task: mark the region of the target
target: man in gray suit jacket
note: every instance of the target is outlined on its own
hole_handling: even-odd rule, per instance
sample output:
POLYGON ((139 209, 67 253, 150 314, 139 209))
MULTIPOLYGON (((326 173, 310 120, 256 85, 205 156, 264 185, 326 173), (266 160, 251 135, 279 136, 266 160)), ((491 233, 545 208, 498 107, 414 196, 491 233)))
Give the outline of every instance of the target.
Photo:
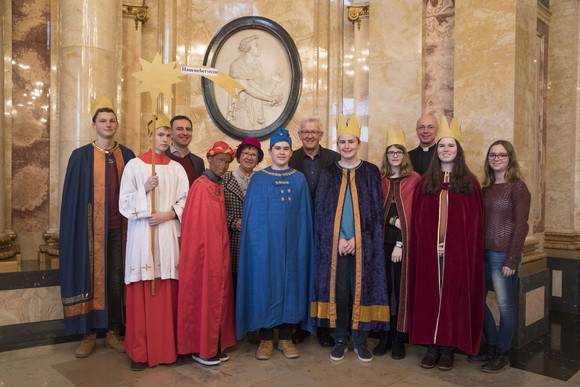
POLYGON ((188 177, 190 186, 196 178, 200 177, 204 169, 204 163, 203 159, 193 154, 188 147, 192 139, 192 121, 186 116, 178 115, 171 118, 171 131, 172 145, 166 150, 166 155, 172 159, 180 163, 184 168, 188 177))
MULTIPOLYGON (((289 162, 289 166, 303 173, 307 180, 312 198, 312 202, 314 203, 317 187, 321 170, 340 159, 340 155, 335 151, 321 147, 320 142, 323 136, 323 131, 320 130, 320 123, 319 119, 312 117, 302 119, 300 123, 299 136, 303 146, 299 149, 293 152, 289 162)), ((333 347, 335 343, 327 328, 319 328, 317 330, 317 339, 320 345, 324 347, 333 347)), ((301 343, 309 333, 300 329, 293 335, 293 343, 301 343)))

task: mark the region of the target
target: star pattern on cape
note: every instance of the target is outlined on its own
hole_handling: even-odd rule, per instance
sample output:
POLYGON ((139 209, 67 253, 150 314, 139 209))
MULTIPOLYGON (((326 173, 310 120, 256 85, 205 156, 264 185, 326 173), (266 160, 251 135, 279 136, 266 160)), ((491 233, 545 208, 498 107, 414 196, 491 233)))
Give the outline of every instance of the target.
POLYGON ((162 93, 172 98, 173 96, 171 86, 176 83, 181 82, 179 69, 175 69, 176 62, 172 62, 163 64, 159 53, 157 53, 152 62, 149 62, 140 57, 140 62, 143 70, 133 74, 137 78, 142 81, 137 91, 137 94, 145 92, 149 92, 154 104, 160 93, 162 93))

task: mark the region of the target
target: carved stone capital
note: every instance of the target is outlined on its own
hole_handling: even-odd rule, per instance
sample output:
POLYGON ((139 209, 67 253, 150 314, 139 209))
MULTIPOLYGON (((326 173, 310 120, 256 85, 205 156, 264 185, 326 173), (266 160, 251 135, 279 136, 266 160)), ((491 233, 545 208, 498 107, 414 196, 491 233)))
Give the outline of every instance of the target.
POLYGON ((354 6, 348 6, 347 17, 347 19, 351 22, 356 22, 358 26, 359 31, 360 29, 360 22, 361 24, 360 17, 363 16, 369 16, 369 10, 370 6, 368 5, 356 5, 354 6))
POLYGON ((13 244, 17 234, 2 234, 0 237, 0 260, 3 260, 15 257, 16 255, 20 253, 20 247, 13 244))
POLYGON ((148 10, 148 6, 144 5, 139 6, 133 5, 122 5, 123 16, 134 17, 135 25, 137 31, 139 22, 143 24, 150 18, 149 12, 148 10))

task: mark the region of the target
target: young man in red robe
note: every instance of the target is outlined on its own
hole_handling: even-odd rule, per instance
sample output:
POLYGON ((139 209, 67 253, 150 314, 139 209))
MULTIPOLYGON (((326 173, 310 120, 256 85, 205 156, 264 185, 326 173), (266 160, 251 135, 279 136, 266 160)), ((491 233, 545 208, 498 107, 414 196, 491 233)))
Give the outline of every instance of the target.
POLYGON ((169 119, 160 113, 155 130, 149 134, 150 142, 155 135, 155 174, 152 176, 152 149, 127 163, 121 182, 120 199, 120 212, 129 219, 125 266, 125 275, 127 314, 125 349, 132 362, 130 367, 136 371, 160 364, 182 364, 184 359, 178 358, 176 334, 177 301, 179 270, 179 248, 180 220, 186 200, 189 187, 189 182, 185 171, 181 165, 164 155, 170 143, 169 119), (154 247, 155 255, 152 254, 152 233, 154 237, 154 247), (155 208, 152 204, 154 198, 155 208))
POLYGON ((222 179, 235 155, 235 151, 225 142, 217 141, 207 153, 210 168, 203 172, 201 177, 195 180, 190 189, 184 212, 182 229, 181 264, 179 287, 178 320, 177 329, 179 354, 193 353, 192 358, 199 363, 209 366, 217 365, 229 358, 222 350, 236 344, 234 315, 233 282, 230 266, 230 252, 224 194, 222 179))

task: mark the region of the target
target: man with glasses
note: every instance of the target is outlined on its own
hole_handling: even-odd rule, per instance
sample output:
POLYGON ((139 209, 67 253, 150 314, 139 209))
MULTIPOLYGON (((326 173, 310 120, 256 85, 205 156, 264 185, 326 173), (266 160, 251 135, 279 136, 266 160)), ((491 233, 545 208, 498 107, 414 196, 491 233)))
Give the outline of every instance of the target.
POLYGON ((438 130, 438 121, 433 115, 427 114, 418 119, 416 127, 417 135, 420 142, 418 147, 408 152, 413 166, 414 171, 415 171, 421 175, 424 175, 428 168, 436 148, 436 138, 438 130))
MULTIPOLYGON (((303 173, 307 179, 313 203, 314 203, 317 187, 321 170, 331 164, 340 160, 340 155, 334 151, 320 146, 320 140, 322 139, 324 132, 320 130, 320 122, 318 118, 310 117, 302 119, 300 123, 299 136, 302 143, 302 147, 294 152, 289 162, 289 166, 303 173)), ((333 347, 335 343, 327 328, 319 328, 317 330, 317 337, 319 344, 323 347, 333 347)), ((301 343, 305 337, 310 336, 308 331, 299 330, 294 334, 293 343, 301 343)))
POLYGON ((183 166, 187 174, 190 187, 196 178, 200 177, 204 169, 204 163, 202 159, 191 152, 188 147, 192 139, 192 123, 189 117, 182 115, 176 115, 170 120, 171 128, 171 135, 172 143, 165 154, 173 160, 176 161, 183 166))
POLYGON ((324 132, 320 130, 320 122, 318 118, 311 117, 301 119, 299 133, 299 137, 302 143, 302 147, 295 151, 289 161, 289 166, 303 173, 307 180, 312 198, 314 200, 319 178, 320 171, 330 164, 340 160, 340 156, 337 152, 324 148, 320 144, 320 140, 322 139, 324 132))

